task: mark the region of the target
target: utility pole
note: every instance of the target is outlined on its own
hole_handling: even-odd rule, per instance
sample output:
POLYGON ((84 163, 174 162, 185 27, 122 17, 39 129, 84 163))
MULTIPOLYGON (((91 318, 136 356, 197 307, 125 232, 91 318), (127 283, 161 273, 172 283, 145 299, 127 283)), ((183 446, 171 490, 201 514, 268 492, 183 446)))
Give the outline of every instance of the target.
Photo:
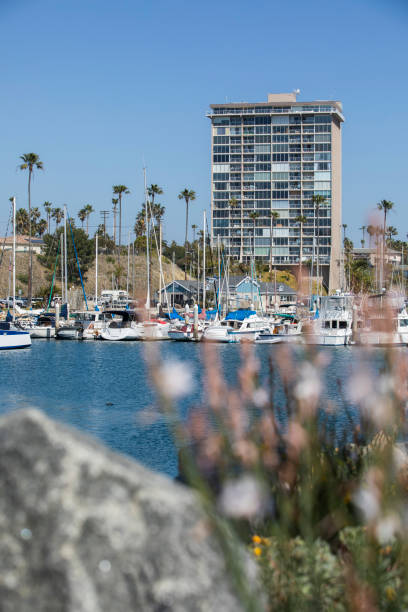
POLYGON ((105 249, 106 247, 106 220, 110 213, 110 211, 104 210, 100 212, 100 214, 103 218, 104 243, 105 249))

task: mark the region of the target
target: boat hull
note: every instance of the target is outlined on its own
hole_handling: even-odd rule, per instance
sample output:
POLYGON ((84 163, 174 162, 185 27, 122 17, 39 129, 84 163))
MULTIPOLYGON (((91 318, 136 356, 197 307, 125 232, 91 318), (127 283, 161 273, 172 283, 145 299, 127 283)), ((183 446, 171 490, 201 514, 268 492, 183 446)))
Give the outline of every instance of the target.
POLYGON ((27 348, 31 346, 31 338, 29 332, 25 331, 5 330, 0 332, 0 350, 9 350, 14 349, 27 348))
POLYGON ((138 329, 130 328, 108 328, 101 331, 99 336, 102 340, 107 341, 134 341, 141 340, 141 334, 138 329))
POLYGON ((403 332, 403 333, 396 332, 392 333, 382 332, 361 332, 358 339, 358 344, 369 346, 403 346, 408 344, 408 333, 403 332))
POLYGON ((37 327, 39 328, 34 328, 29 330, 29 331, 31 338, 35 338, 36 339, 41 338, 46 339, 55 338, 55 328, 51 327, 37 327))
POLYGON ((61 328, 56 331, 56 337, 57 339, 66 340, 75 340, 80 339, 81 335, 81 330, 80 330, 76 328, 66 327, 68 328, 61 328))
POLYGON ((309 334, 305 336, 305 340, 307 344, 325 346, 344 346, 350 344, 351 338, 351 332, 343 335, 316 334, 309 334))

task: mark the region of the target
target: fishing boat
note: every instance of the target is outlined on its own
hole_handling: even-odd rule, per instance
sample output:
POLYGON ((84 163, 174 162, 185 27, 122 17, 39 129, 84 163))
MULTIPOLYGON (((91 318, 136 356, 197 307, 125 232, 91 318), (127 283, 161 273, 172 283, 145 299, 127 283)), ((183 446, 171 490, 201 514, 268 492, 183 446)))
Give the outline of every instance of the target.
POLYGON ((142 340, 142 324, 138 322, 136 312, 129 310, 108 310, 110 311, 105 311, 106 319, 105 323, 100 332, 99 336, 102 340, 109 341, 123 341, 142 340))
POLYGON ((267 343, 300 342, 302 337, 302 321, 295 319, 295 317, 286 317, 270 325, 269 329, 260 332, 255 342, 260 344, 267 343))
POLYGON ((241 309, 237 311, 229 313, 224 319, 207 327, 203 334, 203 340, 208 341, 233 343, 243 341, 255 341, 259 335, 261 331, 268 331, 268 323, 266 319, 257 315, 255 311, 241 309))
POLYGON ((316 312, 314 319, 310 323, 309 328, 305 336, 305 340, 308 344, 333 346, 346 345, 350 344, 352 335, 352 323, 353 319, 352 298, 353 297, 339 293, 329 296, 324 296, 320 298, 320 310, 316 312))

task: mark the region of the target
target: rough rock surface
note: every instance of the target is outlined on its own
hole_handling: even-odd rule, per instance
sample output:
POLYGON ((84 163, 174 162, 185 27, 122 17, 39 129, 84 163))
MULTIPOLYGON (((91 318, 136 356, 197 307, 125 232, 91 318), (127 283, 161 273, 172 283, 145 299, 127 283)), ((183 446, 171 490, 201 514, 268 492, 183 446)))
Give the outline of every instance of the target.
POLYGON ((35 409, 13 413, 0 419, 0 608, 2 612, 96 612, 200 610, 228 612, 242 609, 225 573, 223 558, 216 543, 205 527, 205 519, 191 491, 120 456, 65 426, 55 423, 35 409))

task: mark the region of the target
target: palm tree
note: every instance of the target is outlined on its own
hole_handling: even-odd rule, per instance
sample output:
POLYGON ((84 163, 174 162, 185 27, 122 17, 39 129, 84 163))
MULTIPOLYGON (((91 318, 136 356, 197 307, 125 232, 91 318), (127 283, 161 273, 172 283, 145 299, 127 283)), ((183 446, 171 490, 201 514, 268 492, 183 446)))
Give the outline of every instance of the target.
POLYGON ((16 234, 21 235, 27 236, 29 231, 29 225, 28 212, 23 208, 21 208, 16 211, 16 234))
POLYGON ((366 229, 369 236, 369 247, 371 247, 372 243, 372 238, 375 234, 375 226, 371 225, 368 225, 366 229))
POLYGON ((358 229, 362 230, 362 233, 363 237, 361 241, 361 245, 363 249, 365 245, 365 232, 367 228, 368 227, 363 225, 361 228, 358 229))
POLYGON ((89 237, 89 217, 94 211, 92 205, 88 204, 86 206, 85 204, 84 210, 86 214, 86 228, 87 234, 89 237))
POLYGON ((393 237, 398 235, 398 230, 393 226, 388 226, 386 230, 387 244, 387 246, 391 247, 391 241, 393 237))
POLYGON ((196 194, 194 190, 190 190, 186 188, 178 194, 178 199, 185 200, 186 208, 186 217, 185 236, 185 240, 184 244, 185 250, 185 266, 184 264, 185 272, 185 281, 187 278, 187 251, 188 229, 188 222, 189 202, 196 200, 196 194))
POLYGON ((113 240, 115 247, 116 245, 116 227, 117 209, 117 205, 120 199, 116 198, 112 198, 112 202, 113 208, 112 206, 113 214, 113 240))
MULTIPOLYGON (((381 276, 380 280, 382 286, 384 277, 384 268, 385 250, 386 228, 386 221, 388 212, 394 207, 394 202, 383 200, 377 204, 377 208, 383 211, 384 215, 383 228, 383 239, 382 243, 383 245, 381 263, 381 276)), ((380 289, 382 289, 381 285, 380 289)))
POLYGON ((294 221, 300 224, 300 245, 299 266, 299 279, 298 281, 300 286, 302 266, 303 244, 303 224, 307 222, 307 218, 303 215, 301 214, 296 217, 295 217, 294 221))
POLYGON ((49 234, 50 232, 50 225, 52 210, 52 203, 47 201, 46 200, 43 204, 43 206, 46 212, 47 216, 47 230, 49 234))
POLYGON ((81 222, 82 228, 83 229, 85 219, 87 218, 87 213, 84 207, 78 212, 78 216, 81 222))
POLYGON ((32 259, 31 230, 31 181, 34 169, 43 169, 43 162, 41 162, 39 156, 34 153, 28 153, 19 156, 23 163, 19 166, 19 170, 28 170, 28 205, 29 227, 29 267, 28 290, 28 304, 31 308, 32 294, 32 259))
POLYGON ((163 193, 163 190, 156 184, 151 184, 147 189, 147 193, 150 199, 152 209, 153 209, 155 196, 163 193))
POLYGON ((58 227, 62 220, 64 214, 62 209, 58 207, 59 208, 54 208, 51 215, 54 220, 55 220, 56 224, 56 229, 58 229, 58 227))
POLYGON ((259 216, 259 213, 255 211, 251 211, 249 214, 249 216, 253 221, 253 252, 254 262, 255 260, 255 240, 256 224, 256 220, 259 216))
POLYGON ((46 220, 44 219, 40 219, 40 220, 36 225, 36 234, 41 238, 47 229, 48 228, 48 224, 46 220))
POLYGON ((122 196, 125 194, 129 194, 130 192, 128 188, 124 185, 114 185, 113 188, 113 194, 118 195, 119 203, 119 248, 121 245, 121 222, 122 218, 121 214, 122 202, 122 196))

